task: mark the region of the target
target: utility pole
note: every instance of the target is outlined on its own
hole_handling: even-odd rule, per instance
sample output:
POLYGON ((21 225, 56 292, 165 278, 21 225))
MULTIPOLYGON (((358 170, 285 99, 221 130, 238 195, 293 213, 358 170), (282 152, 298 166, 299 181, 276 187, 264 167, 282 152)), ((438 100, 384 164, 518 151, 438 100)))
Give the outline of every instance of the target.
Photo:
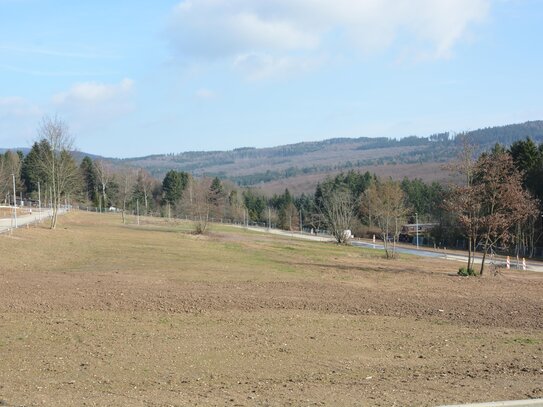
POLYGON ((292 233, 292 211, 289 215, 289 229, 292 233))
POLYGON ((271 228, 271 210, 268 206, 268 230, 272 229, 271 228))
POLYGON ((17 222, 17 214, 16 195, 16 191, 15 176, 16 175, 12 174, 13 184, 13 190, 14 208, 14 216, 15 228, 17 228, 18 227, 17 222))
POLYGON ((38 201, 39 215, 38 215, 40 222, 41 220, 41 192, 40 183, 38 180, 38 201))
POLYGON ((137 199, 137 224, 140 225, 139 212, 139 199, 137 199))
POLYGON ((416 235, 417 249, 419 249, 419 235, 418 218, 418 213, 415 213, 416 219, 416 235))
POLYGON ((301 207, 299 211, 300 215, 300 233, 303 234, 303 227, 302 216, 302 212, 301 207))

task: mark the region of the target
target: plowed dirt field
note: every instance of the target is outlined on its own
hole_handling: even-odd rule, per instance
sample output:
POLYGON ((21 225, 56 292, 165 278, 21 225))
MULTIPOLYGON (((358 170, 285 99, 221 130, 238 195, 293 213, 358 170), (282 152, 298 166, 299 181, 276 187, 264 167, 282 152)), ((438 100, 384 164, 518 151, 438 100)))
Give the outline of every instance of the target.
POLYGON ((431 406, 464 402, 543 397, 543 275, 513 271, 475 278, 456 277, 458 263, 406 256, 392 261, 381 258, 378 252, 262 234, 216 225, 207 237, 189 234, 190 224, 147 219, 142 226, 122 225, 117 215, 74 213, 62 217, 57 231, 35 226, 0 238, 0 405, 9 406, 194 406, 289 406, 315 405, 346 406, 431 406))

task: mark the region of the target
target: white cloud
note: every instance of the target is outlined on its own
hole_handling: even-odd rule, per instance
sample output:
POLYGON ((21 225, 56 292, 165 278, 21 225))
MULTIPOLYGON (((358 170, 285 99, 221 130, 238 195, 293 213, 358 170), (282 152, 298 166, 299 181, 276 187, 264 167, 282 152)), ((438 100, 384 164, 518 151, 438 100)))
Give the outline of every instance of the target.
POLYGON ((278 18, 271 17, 261 10, 264 2, 255 2, 240 0, 227 1, 219 0, 182 1, 174 10, 169 33, 172 37, 174 44, 182 55, 210 57, 233 55, 239 52, 256 51, 263 47, 267 49, 284 50, 313 47, 318 45, 318 35, 303 30, 294 22, 282 17, 278 18))
POLYGON ((242 73, 250 80, 258 80, 276 77, 283 77, 305 72, 310 70, 321 63, 322 59, 314 58, 295 57, 285 56, 278 56, 262 53, 249 53, 236 56, 233 63, 234 68, 242 73))
POLYGON ((100 129, 106 128, 123 117, 135 110, 134 99, 134 82, 130 79, 126 78, 115 84, 109 84, 94 82, 79 83, 74 85, 66 91, 57 93, 51 98, 52 106, 56 109, 60 116, 65 117, 75 132, 85 134, 100 129))
POLYGON ((133 80, 124 78, 119 84, 114 84, 112 85, 93 82, 81 83, 74 85, 72 88, 65 92, 58 93, 53 96, 53 102, 58 105, 69 104, 83 104, 85 105, 103 103, 126 97, 131 91, 133 87, 133 80))
POLYGON ((21 97, 0 97, 0 146, 7 145, 22 145, 27 144, 35 138, 35 129, 41 117, 45 114, 56 113, 69 123, 71 128, 78 136, 92 133, 99 129, 103 129, 112 125, 117 121, 134 110, 134 82, 130 79, 123 79, 119 83, 109 84, 93 82, 79 83, 65 91, 54 94, 47 103, 37 104, 21 97))
POLYGON ((21 97, 4 97, 0 99, 0 118, 11 119, 22 119, 27 118, 38 117, 42 114, 42 110, 36 105, 21 97))
POLYGON ((26 99, 21 97, 0 97, 0 146, 5 148, 22 147, 29 144, 35 137, 35 126, 39 119, 43 114, 43 108, 26 99))
POLYGON ((488 15, 491 0, 273 0, 265 1, 243 0, 184 0, 176 6, 173 12, 169 33, 178 55, 185 58, 195 57, 212 59, 217 58, 226 58, 237 61, 249 55, 269 55, 266 70, 299 58, 299 53, 310 54, 333 53, 337 49, 352 49, 367 53, 383 50, 395 45, 411 50, 415 54, 422 54, 437 58, 449 57, 457 43, 464 38, 473 24, 481 21, 488 15))

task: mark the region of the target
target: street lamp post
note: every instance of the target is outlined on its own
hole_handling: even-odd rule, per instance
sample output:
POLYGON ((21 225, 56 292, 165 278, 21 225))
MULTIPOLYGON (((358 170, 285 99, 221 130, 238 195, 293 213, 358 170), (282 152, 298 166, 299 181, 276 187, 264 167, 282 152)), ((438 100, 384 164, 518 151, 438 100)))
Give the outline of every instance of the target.
POLYGON ((16 195, 16 191, 15 176, 16 175, 12 174, 13 184, 13 190, 14 208, 14 216, 15 228, 17 228, 18 227, 17 222, 17 212, 16 195))
POLYGON ((41 220, 42 215, 41 212, 41 194, 40 181, 38 181, 38 208, 39 212, 38 213, 38 218, 40 222, 41 220))
POLYGON ((139 209, 139 199, 137 199, 137 224, 140 225, 139 209))
POLYGON ((418 218, 418 213, 415 213, 416 219, 416 239, 417 249, 419 249, 419 235, 418 218))

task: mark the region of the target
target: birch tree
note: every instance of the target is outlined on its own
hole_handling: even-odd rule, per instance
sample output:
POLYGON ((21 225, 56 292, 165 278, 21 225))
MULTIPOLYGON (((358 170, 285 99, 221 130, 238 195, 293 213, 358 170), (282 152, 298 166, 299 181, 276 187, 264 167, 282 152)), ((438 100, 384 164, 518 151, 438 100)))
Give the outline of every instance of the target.
POLYGON ((143 205, 145 209, 144 213, 148 214, 150 210, 153 189, 157 183, 157 181, 153 179, 147 171, 141 168, 137 171, 137 175, 135 183, 133 194, 135 198, 140 200, 143 205))
POLYGON ((117 172, 116 176, 118 181, 117 183, 119 187, 119 198, 121 202, 122 208, 122 223, 125 224, 126 222, 126 214, 127 204, 131 199, 133 194, 135 182, 135 171, 130 168, 123 168, 117 172))
POLYGON ((113 179, 113 170, 109 164, 102 160, 97 160, 94 162, 96 171, 97 179, 99 185, 100 191, 101 201, 104 208, 108 205, 107 189, 113 179))
POLYGON ((377 181, 372 183, 362 196, 362 208, 371 209, 373 220, 379 228, 383 242, 386 255, 387 258, 394 258, 396 254, 396 243, 397 243, 402 224, 405 220, 408 211, 404 203, 404 194, 399 183, 390 179, 384 182, 377 181), (389 246, 392 239, 392 248, 389 246))
POLYGON ((50 192, 50 199, 52 206, 52 213, 50 225, 52 230, 56 227, 59 208, 61 207, 61 199, 76 189, 80 182, 78 170, 77 166, 71 152, 73 148, 73 138, 70 134, 67 124, 56 116, 52 117, 47 116, 43 118, 38 130, 38 134, 43 148, 40 149, 40 158, 39 163, 40 171, 45 178, 45 182, 50 192))

